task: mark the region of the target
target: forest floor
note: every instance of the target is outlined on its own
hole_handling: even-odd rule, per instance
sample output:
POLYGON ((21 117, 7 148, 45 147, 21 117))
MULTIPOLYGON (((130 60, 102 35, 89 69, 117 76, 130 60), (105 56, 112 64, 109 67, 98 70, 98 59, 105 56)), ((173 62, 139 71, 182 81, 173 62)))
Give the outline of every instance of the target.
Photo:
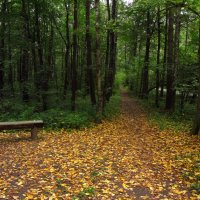
POLYGON ((122 94, 122 106, 120 116, 111 121, 105 121, 101 124, 95 127, 79 131, 73 131, 69 133, 63 130, 59 132, 47 132, 43 131, 39 136, 38 140, 32 141, 28 139, 29 133, 10 134, 6 133, 0 133, 0 199, 16 200, 19 199, 97 199, 101 200, 128 199, 136 199, 165 200, 170 199, 174 200, 187 199, 200 199, 200 198, 191 188, 198 190, 200 173, 199 169, 200 151, 199 139, 184 133, 176 133, 171 130, 160 131, 156 126, 149 123, 146 113, 133 98, 129 98, 127 94, 122 94))

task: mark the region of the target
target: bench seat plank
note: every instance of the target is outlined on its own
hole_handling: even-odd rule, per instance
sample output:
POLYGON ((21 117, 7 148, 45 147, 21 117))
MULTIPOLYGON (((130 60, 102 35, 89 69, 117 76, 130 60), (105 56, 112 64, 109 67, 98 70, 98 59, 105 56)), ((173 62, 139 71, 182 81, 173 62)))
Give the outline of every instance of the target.
POLYGON ((42 120, 36 120, 32 121, 26 121, 10 122, 0 122, 0 131, 4 130, 19 129, 24 129, 28 128, 31 129, 31 137, 32 139, 36 139, 37 137, 37 128, 42 128, 44 124, 42 120))
POLYGON ((35 120, 33 121, 26 121, 10 122, 0 122, 0 130, 18 129, 27 128, 31 128, 31 129, 35 127, 41 128, 41 126, 42 128, 44 124, 42 120, 35 120))

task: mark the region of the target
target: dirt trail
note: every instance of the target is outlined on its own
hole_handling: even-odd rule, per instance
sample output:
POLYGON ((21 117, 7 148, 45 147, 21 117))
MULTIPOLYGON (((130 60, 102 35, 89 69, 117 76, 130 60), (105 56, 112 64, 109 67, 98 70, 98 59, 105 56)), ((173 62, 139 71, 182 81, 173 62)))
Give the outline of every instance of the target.
POLYGON ((15 134, 13 137, 6 134, 0 134, 0 199, 97 199, 101 200, 128 199, 148 199, 153 200, 160 199, 198 199, 198 196, 192 196, 189 192, 183 179, 181 173, 182 168, 177 166, 176 156, 180 154, 177 149, 181 151, 190 146, 193 141, 188 141, 189 136, 180 137, 171 133, 162 132, 148 122, 145 112, 138 106, 137 102, 124 93, 122 99, 122 111, 120 115, 117 119, 110 121, 106 121, 96 127, 82 131, 75 131, 69 134, 64 131, 53 133, 42 133, 39 140, 35 141, 26 140, 28 134, 24 133, 19 134, 20 138, 24 137, 25 139, 17 139, 15 134))

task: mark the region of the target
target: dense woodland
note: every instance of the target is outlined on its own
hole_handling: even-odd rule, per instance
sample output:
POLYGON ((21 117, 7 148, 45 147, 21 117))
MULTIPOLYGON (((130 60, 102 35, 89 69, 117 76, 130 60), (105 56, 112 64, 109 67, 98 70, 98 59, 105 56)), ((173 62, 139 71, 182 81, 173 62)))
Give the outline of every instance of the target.
POLYGON ((0 0, 0 188, 0 199, 10 200, 15 199, 37 199, 46 200, 50 199, 71 200, 102 199, 148 199, 152 200, 161 199, 176 199, 193 200, 200 199, 200 44, 200 0, 63 0, 0 0))
POLYGON ((124 67, 127 75, 126 83, 132 91, 141 98, 148 98, 150 95, 154 100, 154 105, 157 107, 161 107, 167 112, 173 113, 177 110, 182 112, 186 103, 189 102, 194 105, 197 100, 197 115, 194 123, 192 132, 196 135, 199 131, 199 114, 200 110, 199 103, 199 81, 200 67, 199 63, 200 55, 200 20, 200 6, 199 1, 136 1, 130 7, 126 7, 125 17, 128 16, 124 24, 126 32, 122 33, 125 54, 124 67))
POLYGON ((192 133, 197 134, 200 128, 200 88, 199 84, 200 74, 200 2, 196 0, 183 1, 179 0, 166 1, 150 0, 140 0, 129 3, 118 0, 95 1, 87 0, 82 1, 74 0, 1 0, 0 5, 0 96, 2 103, 1 110, 12 113, 11 105, 17 101, 33 107, 33 112, 43 112, 52 108, 60 102, 70 102, 70 106, 64 105, 61 109, 74 111, 78 110, 78 99, 90 99, 90 105, 95 112, 96 120, 100 120, 107 104, 118 89, 119 79, 123 79, 123 86, 127 86, 134 94, 143 99, 154 98, 156 107, 160 107, 167 112, 174 112, 178 107, 183 111, 185 103, 189 102, 193 105, 197 103, 195 120, 192 133))

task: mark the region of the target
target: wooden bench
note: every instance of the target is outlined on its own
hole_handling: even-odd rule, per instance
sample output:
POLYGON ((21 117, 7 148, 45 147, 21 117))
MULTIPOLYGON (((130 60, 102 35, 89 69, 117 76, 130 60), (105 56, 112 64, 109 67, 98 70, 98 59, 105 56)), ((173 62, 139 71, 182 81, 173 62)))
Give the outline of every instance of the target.
POLYGON ((31 138, 33 139, 37 138, 37 131, 38 133, 37 129, 40 128, 42 128, 44 124, 45 123, 41 120, 35 120, 33 121, 26 121, 10 122, 0 122, 0 131, 4 130, 19 129, 31 129, 31 138))

